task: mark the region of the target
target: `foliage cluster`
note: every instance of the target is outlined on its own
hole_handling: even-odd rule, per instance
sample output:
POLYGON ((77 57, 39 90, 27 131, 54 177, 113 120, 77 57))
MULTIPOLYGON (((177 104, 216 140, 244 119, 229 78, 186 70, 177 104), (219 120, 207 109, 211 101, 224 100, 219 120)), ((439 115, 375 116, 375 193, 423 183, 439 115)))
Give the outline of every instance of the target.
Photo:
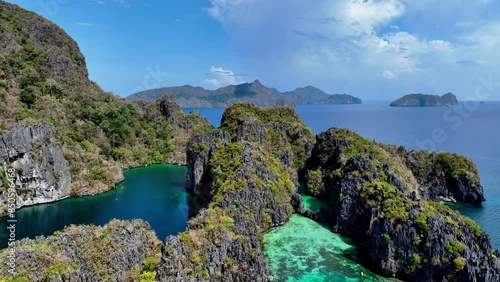
MULTIPOLYGON (((63 277, 71 277, 80 272, 84 271, 88 277, 93 277, 102 281, 108 281, 118 274, 123 277, 137 278, 136 280, 146 281, 148 277, 155 276, 160 264, 161 252, 161 243, 157 238, 155 233, 142 220, 122 221, 114 219, 103 227, 97 227, 92 225, 70 226, 61 231, 56 231, 53 235, 46 238, 40 237, 35 240, 26 240, 21 241, 16 252, 19 257, 16 263, 16 276, 0 277, 4 281, 42 281, 54 279, 59 280, 63 277), (130 269, 122 268, 129 262, 123 261, 123 255, 115 253, 124 252, 137 248, 136 253, 142 255, 142 266, 137 269, 130 269), (126 230, 133 225, 133 235, 126 230)), ((6 273, 8 248, 0 252, 0 273, 6 273)))
POLYGON ((230 106, 224 112, 221 123, 221 127, 229 131, 233 137, 236 137, 239 125, 249 122, 252 124, 259 124, 263 126, 265 131, 265 138, 266 145, 273 154, 278 157, 287 149, 293 154, 293 168, 299 170, 303 168, 306 160, 309 156, 310 151, 315 138, 311 130, 301 121, 299 116, 292 107, 270 107, 262 108, 249 104, 238 103, 230 106))

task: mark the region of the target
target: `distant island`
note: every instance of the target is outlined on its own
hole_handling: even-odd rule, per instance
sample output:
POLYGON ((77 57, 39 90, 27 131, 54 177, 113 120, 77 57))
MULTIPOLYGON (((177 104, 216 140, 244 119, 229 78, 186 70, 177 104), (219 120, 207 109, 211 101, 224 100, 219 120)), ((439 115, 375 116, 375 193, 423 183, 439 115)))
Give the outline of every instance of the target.
POLYGON ((361 104, 363 100, 346 94, 336 94, 330 95, 319 89, 311 86, 296 89, 296 90, 283 93, 274 88, 269 88, 261 84, 258 79, 251 83, 245 83, 237 85, 232 85, 214 90, 207 90, 201 87, 194 87, 189 85, 177 87, 168 87, 157 89, 143 91, 130 95, 126 99, 130 101, 137 101, 141 100, 150 101, 154 101, 166 95, 170 95, 174 98, 175 102, 183 108, 224 108, 239 102, 245 102, 254 104, 261 107, 268 106, 289 106, 302 105, 325 104, 361 104))
POLYGON ((446 106, 457 105, 458 103, 456 96, 451 93, 448 93, 442 96, 425 94, 412 94, 406 95, 398 99, 390 104, 390 106, 397 107, 419 107, 442 106, 446 106))

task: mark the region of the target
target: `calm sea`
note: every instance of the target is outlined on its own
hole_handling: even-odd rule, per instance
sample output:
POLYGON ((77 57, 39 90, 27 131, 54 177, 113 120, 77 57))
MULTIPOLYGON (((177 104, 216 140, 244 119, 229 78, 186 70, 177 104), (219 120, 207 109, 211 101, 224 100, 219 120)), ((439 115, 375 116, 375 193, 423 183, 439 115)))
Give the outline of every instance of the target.
MULTIPOLYGON (((297 106, 296 110, 301 118, 316 134, 332 127, 347 128, 356 131, 365 137, 376 141, 403 145, 409 148, 422 148, 441 151, 455 152, 469 156, 478 166, 487 201, 480 208, 467 206, 457 207, 461 212, 475 220, 490 236, 493 245, 496 249, 500 249, 500 220, 496 219, 500 211, 500 102, 472 103, 462 103, 458 106, 448 107, 402 108, 389 107, 389 102, 366 102, 361 105, 329 105, 297 106)), ((216 126, 220 124, 223 109, 196 109, 216 126)))

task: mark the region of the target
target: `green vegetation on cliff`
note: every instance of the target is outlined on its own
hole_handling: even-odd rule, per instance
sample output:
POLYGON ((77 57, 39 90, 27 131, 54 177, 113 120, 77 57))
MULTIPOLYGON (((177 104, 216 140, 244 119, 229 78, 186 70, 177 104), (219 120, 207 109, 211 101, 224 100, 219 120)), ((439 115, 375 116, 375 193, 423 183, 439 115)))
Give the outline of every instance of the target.
POLYGON ((257 240, 261 233, 281 223, 290 217, 293 211, 289 198, 295 189, 291 178, 284 166, 257 143, 237 142, 218 148, 212 155, 209 162, 212 177, 211 190, 212 199, 207 207, 201 211, 198 215, 189 221, 187 230, 179 235, 183 248, 187 248, 182 255, 176 253, 175 247, 167 244, 165 251, 169 256, 180 257, 182 268, 177 270, 182 272, 182 276, 200 279, 220 279, 228 275, 235 277, 252 273, 252 261, 257 260, 261 262, 261 248, 257 240), (215 272, 209 268, 211 260, 217 260, 217 268, 215 272))
POLYGON ((26 123, 32 125, 40 121, 45 121, 53 125, 55 137, 71 170, 72 195, 83 195, 99 193, 109 189, 122 179, 122 168, 165 162, 185 163, 185 147, 189 138, 194 134, 208 131, 212 128, 206 120, 195 114, 185 115, 181 112, 176 114, 180 121, 189 120, 189 127, 176 127, 164 116, 169 113, 161 112, 159 101, 141 107, 104 91, 96 84, 89 80, 84 57, 80 52, 77 44, 61 29, 52 23, 33 13, 24 10, 14 5, 0 1, 0 124, 3 133, 13 125, 26 123))
POLYGON ((127 221, 114 220, 102 227, 89 226, 85 225, 79 226, 70 226, 47 237, 40 237, 35 240, 27 239, 21 240, 16 250, 16 274, 13 278, 8 272, 8 249, 3 250, 0 254, 0 281, 45 281, 49 280, 64 281, 70 278, 79 280, 104 281, 153 281, 160 264, 161 252, 161 243, 151 229, 149 225, 141 220, 127 221))
POLYGON ((343 129, 331 129, 317 136, 317 142, 307 165, 306 183, 308 192, 330 202, 331 217, 329 223, 335 231, 352 237, 362 250, 364 262, 376 268, 385 275, 392 276, 411 281, 437 281, 462 280, 467 281, 471 279, 499 277, 500 263, 495 257, 489 255, 493 250, 486 234, 470 219, 463 216, 437 201, 452 196, 463 202, 476 203, 483 198, 477 168, 470 160, 460 155, 448 153, 431 153, 423 151, 408 151, 404 148, 372 142, 351 131, 343 129), (474 264, 480 256, 481 266, 474 264))
POLYGON ((284 224, 293 213, 291 198, 296 191, 292 170, 294 159, 308 155, 307 148, 312 148, 313 138, 312 133, 300 121, 293 109, 276 107, 263 109, 244 104, 236 104, 225 110, 222 129, 192 138, 187 149, 188 161, 188 188, 194 189, 197 199, 205 200, 206 204, 199 214, 190 220, 187 230, 176 237, 167 238, 164 255, 166 262, 162 267, 157 278, 167 280, 179 277, 188 280, 193 279, 206 279, 228 281, 251 281, 256 280, 267 281, 267 270, 262 254, 261 244, 262 234, 270 228, 284 224), (303 148, 292 148, 289 144, 303 144, 303 148))
MULTIPOLYGON (((221 123, 221 128, 226 129, 230 132, 235 140, 239 137, 243 138, 243 133, 239 126, 246 125, 261 125, 264 129, 264 138, 266 145, 274 155, 281 159, 285 150, 289 150, 293 155, 293 169, 298 170, 303 168, 305 161, 308 157, 314 141, 314 136, 311 130, 303 123, 298 115, 292 107, 273 107, 261 108, 248 104, 236 104, 227 108, 224 112, 221 123)), ((256 131, 250 131, 256 134, 256 131)))

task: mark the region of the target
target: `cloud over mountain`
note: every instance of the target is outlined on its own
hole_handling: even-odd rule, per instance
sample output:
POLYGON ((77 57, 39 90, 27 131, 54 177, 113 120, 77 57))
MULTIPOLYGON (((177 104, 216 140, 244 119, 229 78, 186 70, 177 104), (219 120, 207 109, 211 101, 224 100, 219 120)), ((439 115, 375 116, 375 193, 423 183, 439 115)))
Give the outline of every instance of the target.
POLYGON ((487 12, 494 7, 499 7, 498 2, 481 0, 469 1, 460 0, 439 2, 427 0, 420 1, 408 0, 344 0, 336 1, 320 0, 313 2, 302 0, 267 1, 263 0, 212 0, 207 12, 210 16, 221 24, 246 62, 250 71, 270 80, 281 81, 279 87, 287 88, 287 80, 304 84, 311 83, 323 88, 377 98, 377 90, 395 96, 416 91, 438 92, 453 91, 463 98, 471 94, 478 82, 477 76, 500 75, 495 67, 500 61, 495 48, 500 42, 500 18, 487 12))

